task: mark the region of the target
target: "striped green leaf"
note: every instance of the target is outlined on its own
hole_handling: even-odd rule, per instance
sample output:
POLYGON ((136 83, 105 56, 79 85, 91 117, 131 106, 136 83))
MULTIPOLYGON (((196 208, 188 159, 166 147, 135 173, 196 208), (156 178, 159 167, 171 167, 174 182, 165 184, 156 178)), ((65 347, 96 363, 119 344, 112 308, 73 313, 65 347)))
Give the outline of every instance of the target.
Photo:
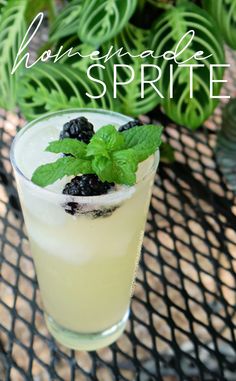
POLYGON ((56 41, 61 38, 66 37, 73 34, 77 34, 79 28, 81 12, 82 5, 83 1, 81 0, 75 0, 66 5, 59 14, 51 26, 50 33, 50 40, 52 41, 56 41))
POLYGON ((17 87, 19 84, 19 79, 21 68, 16 71, 14 75, 11 75, 13 64, 24 35, 26 29, 25 25, 24 14, 26 8, 27 0, 17 1, 19 0, 13 0, 6 2, 1 2, 0 13, 0 106, 6 109, 14 109, 16 105, 16 97, 17 87))
POLYGON ((38 116, 47 112, 51 112, 63 109, 87 107, 104 108, 112 108, 110 97, 105 96, 97 100, 91 99, 86 96, 86 92, 92 95, 97 95, 101 93, 101 89, 99 85, 91 81, 89 81, 85 73, 77 69, 71 67, 65 64, 43 63, 45 64, 38 64, 32 68, 27 70, 26 71, 21 81, 20 91, 18 93, 18 102, 22 112, 27 120, 33 120, 38 116))
POLYGON ((236 0, 203 0, 203 4, 205 8, 213 17, 216 22, 218 27, 222 34, 225 41, 231 48, 236 49, 236 0))
POLYGON ((95 45, 99 45, 106 41, 107 41, 119 33, 127 23, 130 18, 135 10, 137 4, 137 0, 131 0, 127 1, 121 0, 84 0, 82 9, 81 14, 81 18, 79 24, 79 29, 78 33, 81 40, 90 44, 95 45))
MULTIPOLYGON (((185 33, 191 30, 195 30, 195 36, 192 42, 177 59, 182 62, 193 56, 196 51, 203 51, 205 56, 212 56, 203 61, 192 60, 187 62, 187 64, 203 64, 206 66, 193 70, 193 98, 190 100, 190 90, 189 69, 180 67, 171 60, 171 61, 157 59, 156 64, 160 66, 162 71, 162 75, 159 83, 159 87, 164 97, 162 104, 167 115, 176 122, 190 128, 194 129, 201 125, 212 113, 217 104, 217 99, 210 99, 210 64, 225 63, 222 39, 219 31, 213 21, 206 12, 193 4, 174 7, 159 18, 153 28, 151 40, 151 48, 155 50, 155 55, 159 56, 168 50, 175 50, 176 46, 185 33), (170 64, 173 64, 173 79, 174 97, 170 100, 170 64)), ((223 77, 224 69, 220 67, 214 69, 214 78, 220 81, 223 77)), ((214 84, 214 95, 219 95, 222 84, 218 82, 214 84)), ((185 44, 190 40, 186 39, 185 44)), ((183 49, 184 43, 181 46, 183 49)))
MULTIPOLYGON (((133 58, 128 55, 121 57, 117 55, 112 58, 105 64, 107 77, 104 78, 112 95, 113 93, 113 85, 114 65, 128 65, 134 70, 134 78, 131 83, 117 86, 117 98, 120 103, 121 111, 127 115, 136 116, 146 113, 151 110, 160 103, 160 99, 154 90, 150 85, 145 86, 144 91, 144 96, 142 99, 140 95, 141 87, 141 64, 153 64, 153 59, 148 58, 144 59, 137 57, 133 58)), ((150 31, 138 28, 130 24, 128 24, 120 34, 103 46, 104 53, 108 51, 110 45, 114 46, 114 51, 116 51, 122 47, 124 47, 124 52, 131 52, 133 56, 137 56, 147 49, 149 49, 150 41, 150 31)), ((117 68, 117 82, 122 82, 124 83, 131 79, 131 69, 124 66, 117 68)), ((145 79, 147 80, 156 79, 157 73, 154 68, 145 69, 145 79)))

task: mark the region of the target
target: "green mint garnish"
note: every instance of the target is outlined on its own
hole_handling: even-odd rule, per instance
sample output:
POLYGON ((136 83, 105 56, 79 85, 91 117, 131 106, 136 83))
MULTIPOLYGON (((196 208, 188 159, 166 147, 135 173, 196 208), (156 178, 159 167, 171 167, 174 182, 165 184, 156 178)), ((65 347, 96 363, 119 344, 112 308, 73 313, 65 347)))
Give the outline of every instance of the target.
POLYGON ((115 127, 111 125, 107 125, 99 129, 96 133, 92 138, 89 144, 91 147, 95 141, 96 142, 100 141, 104 142, 106 148, 108 152, 111 152, 123 149, 125 147, 123 134, 118 132, 115 127))
POLYGON ((91 139, 87 147, 87 156, 90 157, 98 157, 98 156, 110 158, 110 154, 115 151, 121 150, 121 149, 125 148, 125 144, 123 134, 119 133, 114 126, 110 125, 107 125, 98 130, 94 136, 91 139))
POLYGON ((136 179, 137 164, 138 164, 137 158, 135 154, 135 150, 131 149, 124 149, 126 150, 112 151, 109 158, 98 156, 94 157, 92 162, 92 166, 93 170, 102 181, 114 182, 120 184, 132 185, 135 183, 136 179))
POLYGON ((42 187, 44 187, 53 183, 59 179, 61 179, 65 176, 69 176, 76 175, 79 173, 84 174, 90 173, 94 173, 92 168, 91 161, 83 159, 72 157, 63 157, 52 163, 44 164, 37 168, 33 174, 32 178, 32 182, 42 187))
POLYGON ((59 153, 70 154, 78 158, 83 158, 86 156, 87 150, 87 144, 78 140, 69 138, 65 138, 65 139, 50 142, 48 146, 45 151, 51 152, 54 153, 59 153))
POLYGON ((88 174, 95 173, 103 181, 114 182, 118 184, 133 185, 136 181, 136 174, 138 163, 146 159, 156 151, 161 144, 161 140, 162 126, 150 125, 137 126, 122 132, 118 132, 115 127, 110 124, 99 129, 94 135, 88 145, 75 139, 67 138, 51 142, 45 150, 54 153, 59 153, 70 154, 70 156, 63 157, 52 163, 44 164, 37 168, 33 174, 32 179, 34 183, 43 187, 51 184, 65 176, 75 176, 79 174, 88 174))
POLYGON ((126 148, 130 148, 134 149, 137 156, 138 162, 140 162, 144 160, 156 151, 161 144, 161 140, 162 128, 155 125, 146 125, 142 126, 137 126, 130 129, 122 132, 123 137, 124 136, 126 148))

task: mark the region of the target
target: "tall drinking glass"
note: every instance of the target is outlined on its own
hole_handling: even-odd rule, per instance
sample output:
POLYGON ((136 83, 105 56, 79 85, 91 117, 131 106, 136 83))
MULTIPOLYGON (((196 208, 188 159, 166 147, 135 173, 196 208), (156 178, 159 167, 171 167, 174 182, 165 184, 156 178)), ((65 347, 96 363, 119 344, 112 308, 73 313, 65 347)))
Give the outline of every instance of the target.
POLYGON ((120 186, 113 192, 98 196, 75 197, 62 194, 62 188, 69 179, 64 179, 46 188, 41 188, 30 181, 32 173, 39 165, 57 160, 57 155, 44 151, 49 142, 57 139, 64 123, 79 116, 85 116, 98 130, 101 126, 112 124, 118 127, 131 119, 120 114, 102 110, 90 109, 80 109, 76 110, 68 110, 46 115, 26 125, 15 137, 11 150, 11 158, 33 257, 45 312, 46 323, 51 334, 61 343, 70 348, 84 350, 94 350, 107 345, 116 340, 124 330, 129 313, 129 307, 136 267, 138 263, 153 182, 159 159, 159 151, 138 166, 137 183, 133 186, 120 186))

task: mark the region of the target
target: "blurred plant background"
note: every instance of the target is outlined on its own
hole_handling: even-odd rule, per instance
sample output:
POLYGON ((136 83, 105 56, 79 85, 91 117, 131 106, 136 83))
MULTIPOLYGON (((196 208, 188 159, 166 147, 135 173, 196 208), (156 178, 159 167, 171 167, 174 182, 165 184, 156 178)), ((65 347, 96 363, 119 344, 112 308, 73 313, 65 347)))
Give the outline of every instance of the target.
MULTIPOLYGON (((209 65, 225 63, 224 50, 224 42, 236 50, 236 0, 230 0, 113 0, 72 0, 68 1, 48 0, 0 0, 0 107, 11 110, 18 107, 25 118, 30 121, 41 114, 67 108, 80 107, 102 107, 125 113, 134 117, 150 112, 161 107, 170 119, 191 129, 196 129, 212 114, 217 104, 217 99, 209 99, 209 65), (174 99, 168 99, 169 85, 169 61, 133 59, 129 57, 113 58, 105 64, 106 70, 96 70, 96 76, 107 83, 107 91, 103 98, 93 100, 86 96, 86 92, 98 96, 101 91, 101 85, 89 80, 86 73, 88 67, 93 63, 104 63, 76 57, 69 58, 65 55, 58 63, 47 62, 38 64, 27 71, 22 64, 15 74, 11 75, 13 63, 25 33, 32 20, 41 11, 45 12, 48 33, 48 40, 39 47, 37 55, 50 48, 55 55, 62 44, 64 52, 71 47, 85 55, 97 49, 105 54, 113 44, 114 51, 122 47, 134 55, 148 49, 154 50, 156 55, 162 54, 167 50, 174 49, 179 40, 188 31, 194 28, 196 35, 193 42, 180 58, 185 59, 202 49, 205 56, 212 55, 205 63, 205 67, 193 71, 193 83, 194 97, 190 100, 189 71, 174 66, 174 99), (162 100, 149 85, 145 87, 145 98, 140 98, 140 63, 151 63, 161 66, 162 74, 158 87, 165 96, 162 100), (132 65, 136 78, 128 85, 118 87, 117 99, 113 99, 113 66, 116 62, 132 65)), ((119 71, 119 80, 126 81, 131 73, 124 69, 119 71)), ((222 80, 224 73, 223 68, 219 68, 214 71, 215 79, 222 80)), ((146 74, 146 79, 155 79, 158 71, 149 69, 146 74)), ((219 95, 221 88, 221 82, 214 85, 214 94, 219 95)), ((200 63, 192 59, 191 64, 200 63)))

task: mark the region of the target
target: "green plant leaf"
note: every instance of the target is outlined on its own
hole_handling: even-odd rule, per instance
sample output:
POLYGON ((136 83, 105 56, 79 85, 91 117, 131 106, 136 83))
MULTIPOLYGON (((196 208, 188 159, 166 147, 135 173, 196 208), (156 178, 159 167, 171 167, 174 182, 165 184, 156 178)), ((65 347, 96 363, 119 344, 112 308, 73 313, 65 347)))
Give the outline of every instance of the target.
POLYGON ((94 45, 99 45, 108 40, 120 32, 124 26, 125 26, 132 15, 135 9, 137 4, 137 0, 131 0, 127 1, 121 0, 85 0, 82 7, 81 16, 78 33, 81 40, 87 43, 94 45))
POLYGON ((108 158, 110 157, 105 141, 99 138, 97 138, 93 140, 91 139, 90 143, 88 144, 87 151, 87 157, 94 156, 99 156, 108 158))
POLYGON ((109 158, 98 156, 94 158, 92 163, 92 167, 94 171, 102 181, 114 182, 120 184, 132 185, 136 182, 137 159, 135 153, 135 151, 131 149, 116 151, 112 153, 111 157, 109 158))
MULTIPOLYGON (((56 53, 63 46, 60 53, 61 57, 58 63, 65 63, 70 65, 70 66, 86 73, 89 66, 95 63, 89 56, 94 50, 94 46, 81 42, 77 35, 71 35, 73 36, 58 39, 54 47, 54 52, 56 53), (73 47, 73 54, 77 53, 77 55, 71 56, 68 57, 68 54, 64 54, 73 47)), ((101 76, 96 73, 96 78, 101 79, 101 76)), ((51 46, 54 44, 53 40, 49 40, 51 46)), ((98 74, 102 74, 102 72, 98 74)))
POLYGON ((138 161, 136 154, 136 151, 132 149, 127 149, 125 150, 117 151, 112 154, 113 166, 114 164, 115 172, 115 182, 119 184, 134 185, 136 181, 136 173, 137 169, 138 161))
POLYGON ((68 65, 56 63, 45 63, 43 64, 38 64, 29 70, 26 70, 21 80, 21 84, 20 89, 17 95, 19 105, 23 114, 27 120, 33 120, 38 116, 48 112, 59 111, 57 110, 72 108, 81 108, 85 107, 110 109, 112 107, 110 103, 110 98, 105 96, 97 100, 88 98, 85 92, 95 95, 101 92, 100 86, 91 81, 89 81, 85 73, 68 65))
POLYGON ((40 12, 44 12, 46 11, 48 12, 48 16, 51 21, 55 18, 56 12, 56 8, 54 2, 54 0, 36 0, 38 1, 32 0, 28 0, 26 9, 25 13, 25 17, 27 24, 30 24, 33 20, 36 15, 40 12))
MULTIPOLYGON (((214 64, 225 63, 224 50, 221 35, 213 20, 206 11, 191 3, 174 7, 159 18, 154 25, 152 31, 150 38, 150 49, 154 50, 156 56, 161 56, 167 49, 174 51, 178 43, 185 33, 191 30, 195 31, 194 41, 178 57, 178 61, 182 62, 190 58, 198 51, 204 51, 204 57, 212 55, 203 61, 198 61, 193 58, 186 64, 204 64, 204 67, 197 68, 193 69, 193 99, 190 98, 190 92, 189 69, 183 68, 172 61, 162 60, 156 60, 155 64, 160 66, 162 73, 159 83, 159 88, 164 97, 161 101, 166 114, 177 123, 192 129, 199 127, 212 113, 219 100, 210 98, 210 65, 214 64), (170 64, 173 64, 173 98, 170 98, 170 64)), ((222 67, 214 68, 214 78, 218 80, 222 80, 224 72, 222 67)), ((223 83, 218 82, 214 84, 214 94, 219 95, 223 83)), ((184 46, 190 37, 179 46, 179 52, 184 46)))
MULTIPOLYGON (((86 76, 88 84, 94 89, 94 93, 92 95, 97 95, 101 94, 102 89, 101 85, 98 85, 90 81, 87 76, 87 71, 90 65, 92 65, 96 62, 90 58, 90 54, 94 51, 94 46, 85 43, 81 43, 77 35, 74 35, 68 38, 62 38, 58 40, 56 44, 51 40, 41 49, 39 55, 43 53, 43 51, 51 48, 55 54, 56 54, 62 45, 63 47, 60 53, 61 59, 57 62, 60 64, 65 64, 69 66, 73 69, 80 72, 82 71, 86 76), (73 54, 78 53, 80 54, 69 57, 65 53, 73 46, 73 54)), ((97 101, 101 108, 103 107, 102 102, 106 104, 105 108, 111 109, 119 112, 121 111, 120 104, 118 100, 114 100, 112 96, 112 92, 107 91, 105 95, 101 98, 103 99, 97 101)), ((99 67, 94 67, 91 71, 91 75, 96 79, 104 82, 105 83, 107 82, 107 78, 105 74, 105 70, 99 67)))
POLYGON ((32 177, 32 182, 42 187, 45 187, 66 176, 71 176, 79 174, 93 173, 91 162, 88 160, 70 157, 64 157, 60 158, 55 162, 42 165, 35 170, 32 177))
POLYGON ((80 22, 81 11, 82 7, 83 0, 74 0, 66 5, 59 14, 51 26, 49 36, 51 41, 56 41, 62 37, 66 37, 73 34, 77 34, 80 22))
POLYGON ((125 147, 124 141, 124 137, 119 133, 113 125, 108 125, 100 128, 92 138, 88 145, 87 152, 87 156, 102 156, 108 158, 110 158, 110 154, 114 151, 122 149, 125 147))
POLYGON ((20 73, 22 69, 20 68, 12 75, 11 73, 14 61, 20 46, 26 29, 24 17, 24 13, 27 5, 27 0, 17 1, 19 0, 11 0, 4 3, 0 8, 0 106, 6 109, 11 110, 15 108, 17 99, 16 94, 19 83, 20 73))
MULTIPOLYGON (((174 1, 177 1, 175 0, 147 0, 149 3, 158 8, 163 9, 169 9, 174 5, 174 1)), ((185 1, 187 0, 183 0, 185 1)))
POLYGON ((138 159, 138 161, 142 161, 155 152, 161 143, 161 136, 163 128, 161 126, 153 125, 146 125, 142 126, 137 126, 130 129, 122 132, 123 137, 124 135, 125 144, 126 148, 133 148, 138 159))
MULTIPOLYGON (((118 57, 116 55, 103 65, 106 67, 106 81, 107 87, 110 93, 113 94, 114 72, 114 64, 124 65, 128 65, 134 70, 134 79, 128 84, 121 85, 117 86, 117 99, 120 103, 121 112, 127 115, 136 116, 147 113, 160 103, 160 98, 151 85, 146 85, 144 88, 144 96, 142 99, 140 95, 141 87, 141 64, 144 64, 144 59, 137 57, 133 58, 128 55, 118 57)), ((131 52, 134 57, 149 49, 151 35, 149 30, 145 30, 134 26, 135 25, 128 24, 119 35, 102 46, 102 51, 104 54, 108 52, 110 46, 114 46, 114 51, 118 50, 122 47, 124 47, 124 52, 131 52)), ((130 80, 132 75, 131 70, 124 66, 117 68, 117 82, 127 82, 130 80)), ((145 68, 145 80, 154 80, 158 74, 157 70, 152 67, 145 68)), ((149 56, 145 60, 145 64, 153 64, 153 60, 149 56)))
POLYGON ((204 7, 214 19, 217 24, 217 26, 222 34, 225 41, 232 49, 236 49, 236 2, 233 0, 218 0, 217 2, 213 0, 203 0, 202 2, 204 7))
POLYGON ((47 148, 46 147, 46 151, 54 153, 58 153, 71 154, 76 157, 79 158, 85 158, 86 154, 87 144, 81 141, 75 139, 67 138, 63 138, 65 139, 50 142, 47 148))
POLYGON ((94 173, 103 181, 113 182, 120 184, 133 185, 136 180, 136 174, 138 163, 156 151, 161 142, 160 137, 162 128, 157 126, 152 125, 140 126, 132 129, 133 133, 126 133, 131 130, 123 132, 118 132, 113 125, 107 125, 99 129, 92 138, 88 145, 69 138, 61 140, 50 142, 46 150, 55 153, 70 153, 76 157, 64 157, 57 160, 56 162, 43 165, 36 169, 31 180, 40 186, 46 186, 65 176, 94 173))
POLYGON ((112 182, 113 180, 113 174, 112 176, 113 170, 113 165, 111 159, 104 156, 95 156, 92 161, 92 166, 93 170, 101 180, 101 181, 105 181, 112 182))
POLYGON ((0 12, 1 12, 3 5, 4 7, 7 3, 7 0, 0 0, 0 12))
POLYGON ((98 139, 102 139, 106 144, 108 150, 112 152, 112 151, 117 150, 124 148, 124 139, 123 135, 119 133, 113 125, 106 125, 99 129, 96 133, 92 138, 91 140, 92 142, 98 138, 98 139))

